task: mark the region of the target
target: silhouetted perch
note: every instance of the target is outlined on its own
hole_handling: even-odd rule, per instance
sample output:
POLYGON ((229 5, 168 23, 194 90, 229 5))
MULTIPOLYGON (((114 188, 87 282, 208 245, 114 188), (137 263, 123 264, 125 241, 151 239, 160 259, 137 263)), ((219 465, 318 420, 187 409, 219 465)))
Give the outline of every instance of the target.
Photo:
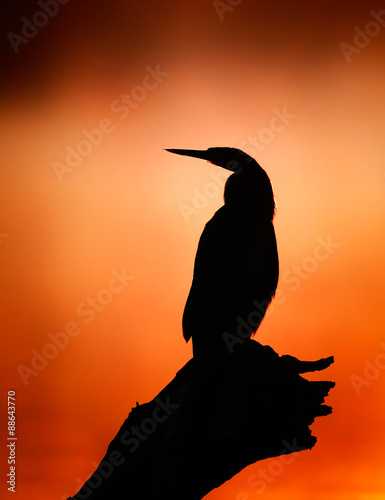
POLYGON ((203 365, 192 358, 152 402, 134 407, 109 446, 106 454, 95 472, 73 499, 110 500, 130 499, 198 500, 228 480, 248 465, 263 459, 312 448, 316 441, 309 428, 315 417, 331 413, 332 409, 322 403, 335 382, 321 381, 309 381, 301 377, 299 373, 325 369, 334 361, 332 357, 312 362, 304 362, 288 355, 280 357, 269 347, 248 339, 225 363, 215 367, 203 365))

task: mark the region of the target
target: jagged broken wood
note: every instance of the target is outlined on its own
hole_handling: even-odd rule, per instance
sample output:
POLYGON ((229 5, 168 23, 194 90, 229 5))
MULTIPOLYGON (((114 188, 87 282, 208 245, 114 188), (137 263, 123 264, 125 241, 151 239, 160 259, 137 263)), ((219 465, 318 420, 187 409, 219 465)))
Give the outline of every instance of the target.
POLYGON ((331 408, 321 403, 335 383, 326 381, 308 381, 298 374, 327 368, 333 361, 332 357, 312 362, 303 362, 291 356, 279 356, 269 347, 248 339, 225 363, 203 364, 192 359, 179 371, 174 379, 150 402, 133 408, 109 447, 98 468, 73 499, 110 500, 136 499, 198 500, 231 478, 245 467, 259 460, 312 448, 316 441, 309 428, 315 417, 330 414, 331 408))

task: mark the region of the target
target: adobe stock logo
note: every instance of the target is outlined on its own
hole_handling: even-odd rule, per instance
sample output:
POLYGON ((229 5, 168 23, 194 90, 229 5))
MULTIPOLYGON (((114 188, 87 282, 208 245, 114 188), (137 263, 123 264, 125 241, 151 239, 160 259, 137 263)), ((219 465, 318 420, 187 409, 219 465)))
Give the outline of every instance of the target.
MULTIPOLYGON (((253 309, 246 318, 238 315, 236 332, 224 332, 222 338, 231 354, 233 353, 237 344, 242 344, 245 340, 249 339, 251 334, 260 324, 264 316, 268 317, 274 312, 276 307, 282 304, 287 300, 287 296, 281 288, 277 288, 274 299, 267 310, 270 301, 267 300, 260 302, 256 300, 252 301, 253 309)), ((282 273, 282 278, 280 281, 280 286, 290 284, 289 290, 293 292, 299 289, 301 283, 309 278, 311 274, 317 271, 320 264, 330 258, 336 249, 340 247, 340 243, 332 241, 330 234, 325 238, 318 237, 316 240, 318 244, 314 249, 312 253, 303 259, 300 265, 294 264, 286 271, 282 273)))
MULTIPOLYGON (((247 139, 243 141, 236 147, 242 150, 250 156, 253 157, 265 149, 265 147, 273 141, 277 134, 283 132, 286 128, 298 115, 287 111, 286 104, 281 111, 276 108, 272 108, 272 115, 267 126, 260 129, 255 137, 249 135, 247 139)), ((200 189, 196 188, 192 188, 192 199, 190 204, 180 203, 178 207, 184 221, 189 225, 190 219, 193 215, 199 215, 203 209, 207 207, 212 199, 223 193, 223 187, 228 177, 228 172, 218 168, 215 172, 210 172, 209 175, 214 182, 208 182, 200 189)))
POLYGON ((354 27, 355 34, 353 42, 353 45, 342 41, 339 45, 343 55, 348 63, 351 63, 353 54, 360 54, 364 48, 368 46, 373 38, 377 37, 385 26, 385 9, 378 12, 371 10, 370 13, 373 19, 369 20, 365 25, 363 30, 357 26, 354 27))
POLYGON ((223 22, 224 18, 224 14, 227 12, 232 12, 234 11, 236 6, 240 5, 243 1, 244 0, 229 0, 225 1, 217 0, 213 0, 212 4, 221 22, 223 22))
MULTIPOLYGON (((284 473, 287 465, 289 465, 295 461, 299 455, 299 452, 305 450, 306 448, 298 445, 295 437, 292 443, 285 441, 281 444, 285 445, 279 456, 269 461, 269 462, 266 468, 259 467, 257 473, 252 473, 248 479, 248 486, 255 489, 255 493, 259 495, 264 493, 268 487, 268 485, 274 482, 277 477, 284 473)), ((236 500, 251 500, 251 497, 246 492, 242 492, 237 495, 236 500)))
MULTIPOLYGON (((155 399, 156 406, 153 409, 152 413, 142 420, 139 425, 132 425, 128 431, 124 431, 120 436, 120 443, 129 448, 122 453, 120 445, 120 450, 114 450, 110 451, 108 457, 102 461, 99 465, 95 462, 91 464, 97 469, 85 483, 78 477, 75 479, 77 486, 81 488, 76 497, 82 500, 88 499, 93 493, 97 489, 110 477, 116 467, 119 467, 125 463, 130 454, 135 453, 143 442, 147 441, 150 436, 156 433, 159 428, 174 412, 180 408, 179 404, 172 403, 169 396, 162 396, 162 400, 159 396, 155 399)), ((74 499, 67 494, 62 494, 62 500, 71 500, 74 499)))
POLYGON ((59 11, 61 5, 67 4, 71 0, 39 0, 37 3, 42 10, 39 10, 34 13, 31 20, 24 16, 20 19, 23 23, 21 30, 21 35, 10 31, 7 36, 15 53, 18 54, 20 51, 20 45, 25 45, 38 34, 39 30, 47 25, 50 19, 56 16, 59 11))
MULTIPOLYGON (((65 327, 56 333, 49 332, 47 335, 48 341, 38 349, 34 348, 30 352, 32 356, 28 364, 18 364, 17 369, 24 385, 28 386, 30 382, 30 378, 38 376, 51 362, 57 358, 64 349, 83 331, 77 319, 66 322, 65 327)), ((96 294, 79 303, 76 310, 77 316, 83 319, 84 323, 89 324, 113 301, 115 297, 126 289, 129 283, 135 277, 127 274, 125 268, 120 271, 111 269, 111 276, 106 286, 98 290, 96 294)))
MULTIPOLYGON (((66 175, 74 171, 82 162, 84 158, 90 156, 96 148, 100 146, 107 135, 111 134, 116 128, 115 120, 106 116, 100 119, 97 127, 89 130, 85 129, 81 130, 82 138, 74 146, 68 145, 65 148, 65 153, 64 162, 52 161, 51 166, 59 182, 63 182, 66 175)), ((111 102, 110 109, 119 120, 123 121, 129 116, 132 111, 138 107, 140 103, 146 99, 149 94, 159 86, 170 73, 163 71, 160 67, 160 63, 153 67, 148 65, 145 67, 146 73, 142 79, 141 84, 136 85, 126 94, 121 94, 119 98, 115 99, 111 102)))
MULTIPOLYGON (((385 352, 379 352, 371 362, 368 358, 364 359, 364 368, 362 373, 363 377, 356 374, 352 374, 349 378, 352 385, 357 395, 362 395, 362 388, 370 386, 381 374, 385 369, 385 352)), ((380 345, 381 351, 385 351, 385 343, 381 341, 380 345)))

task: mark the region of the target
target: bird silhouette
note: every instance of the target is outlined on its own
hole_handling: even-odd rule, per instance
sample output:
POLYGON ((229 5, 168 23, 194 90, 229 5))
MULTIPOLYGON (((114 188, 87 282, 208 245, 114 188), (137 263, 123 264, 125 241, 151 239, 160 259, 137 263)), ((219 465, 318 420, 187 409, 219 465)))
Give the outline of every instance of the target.
POLYGON ((194 358, 222 358, 232 353, 256 332, 276 291, 279 270, 277 248, 273 220, 275 212, 275 203, 271 183, 266 173, 254 159, 239 149, 224 147, 216 147, 205 150, 166 149, 166 151, 182 155, 200 158, 233 172, 226 181, 224 191, 224 204, 207 223, 200 238, 196 255, 192 283, 185 307, 182 320, 183 334, 186 341, 192 338, 194 358))
POLYGON ((322 381, 307 381, 299 373, 326 369, 333 361, 333 357, 310 361, 302 361, 290 355, 279 356, 273 349, 249 339, 258 328, 275 293, 278 279, 278 256, 273 222, 275 205, 271 183, 266 173, 255 160, 236 148, 210 148, 206 151, 167 149, 174 153, 201 158, 233 172, 225 183, 224 204, 206 225, 199 241, 192 283, 183 315, 183 333, 186 340, 192 338, 194 359, 188 361, 171 382, 151 401, 133 408, 109 447, 97 469, 77 494, 67 500, 126 498, 155 498, 159 500, 200 499, 236 474, 246 466, 260 460, 311 449, 316 441, 309 427, 316 417, 331 413, 331 407, 322 404, 334 382, 322 381), (161 411, 160 425, 146 431, 145 422, 152 421, 161 411), (111 467, 112 454, 120 454, 119 467, 111 467))

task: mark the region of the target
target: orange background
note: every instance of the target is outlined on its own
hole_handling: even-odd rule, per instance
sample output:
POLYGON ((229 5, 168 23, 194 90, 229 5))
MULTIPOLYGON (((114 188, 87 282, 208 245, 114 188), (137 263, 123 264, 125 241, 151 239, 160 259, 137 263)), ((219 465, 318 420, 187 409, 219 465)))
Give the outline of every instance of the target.
MULTIPOLYGON (((2 413, 6 415, 6 392, 13 388, 17 394, 17 498, 46 500, 74 494, 105 453, 106 447, 134 404, 150 401, 191 357, 191 345, 182 340, 181 318, 191 279, 196 246, 204 224, 221 205, 223 181, 212 180, 219 169, 198 160, 174 156, 161 150, 166 147, 203 149, 212 146, 242 146, 266 169, 273 183, 278 209, 275 222, 281 265, 280 296, 255 338, 278 351, 310 360, 334 354, 336 363, 322 377, 337 381, 328 401, 334 408, 334 415, 317 420, 312 428, 319 441, 312 451, 303 452, 268 483, 262 497, 268 499, 322 500, 326 499, 376 500, 385 498, 384 477, 385 358, 383 237, 385 212, 384 119, 385 112, 384 67, 385 27, 347 62, 339 43, 354 44, 355 28, 374 30, 370 10, 382 10, 380 2, 326 2, 313 4, 295 1, 235 2, 220 17, 212 1, 177 2, 73 1, 59 7, 59 12, 15 53, 6 35, 10 32, 21 34, 23 16, 30 20, 40 8, 37 4, 19 2, 2 14, 3 60, 0 125, 2 162, 0 180, 2 213, 0 230, 2 362, 2 413), (113 127, 78 165, 58 179, 51 162, 65 163, 66 146, 75 147, 106 117, 113 127), (71 320, 82 330, 41 369, 23 380, 20 365, 31 368, 33 348, 40 353, 50 342, 48 335, 60 333, 71 320), (134 278, 88 322, 77 312, 79 305, 108 286, 113 272, 123 269, 134 278), (124 116, 110 108, 114 102, 143 84, 147 66, 169 74, 124 116), (285 111, 292 116, 280 132, 263 136, 276 110, 285 111), (336 246, 321 260, 313 259, 320 240, 329 238, 336 246), (259 139, 259 151, 250 146, 249 136, 259 139), (303 277, 293 279, 297 265, 303 277), (187 217, 186 206, 195 209, 187 217)), ((206 498, 212 500, 254 500, 261 497, 250 478, 269 465, 268 461, 252 465, 206 498)), ((6 492, 6 448, 4 419, 2 447, 2 490, 6 492)))

